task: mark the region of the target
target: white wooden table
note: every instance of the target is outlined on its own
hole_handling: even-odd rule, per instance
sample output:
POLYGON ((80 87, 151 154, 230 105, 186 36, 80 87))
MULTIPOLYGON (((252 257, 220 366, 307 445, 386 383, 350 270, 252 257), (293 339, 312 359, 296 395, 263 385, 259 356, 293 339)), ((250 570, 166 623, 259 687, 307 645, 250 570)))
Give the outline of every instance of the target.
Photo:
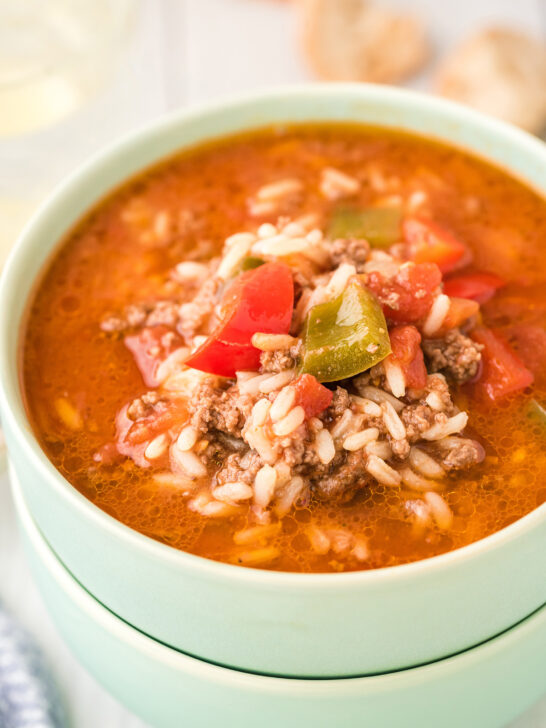
MULTIPOLYGON (((293 15, 287 3, 274 0, 143 0, 133 47, 123 67, 116 76, 113 85, 80 114, 47 134, 48 144, 61 154, 47 184, 66 172, 93 151, 125 131, 178 106, 265 86, 309 80, 295 40, 297 34, 293 15)), ((111 698, 74 659, 58 636, 33 584, 20 547, 6 475, 0 477, 0 597, 41 644, 64 698, 73 728, 145 728, 144 724, 111 698)), ((446 49, 479 23, 496 20, 537 31, 543 21, 544 0, 442 0, 389 0, 392 5, 410 5, 428 17, 436 47, 446 49)), ((509 727, 511 728, 546 728, 546 702, 545 698, 509 727)), ((412 85, 426 89, 428 74, 424 74, 412 85)))

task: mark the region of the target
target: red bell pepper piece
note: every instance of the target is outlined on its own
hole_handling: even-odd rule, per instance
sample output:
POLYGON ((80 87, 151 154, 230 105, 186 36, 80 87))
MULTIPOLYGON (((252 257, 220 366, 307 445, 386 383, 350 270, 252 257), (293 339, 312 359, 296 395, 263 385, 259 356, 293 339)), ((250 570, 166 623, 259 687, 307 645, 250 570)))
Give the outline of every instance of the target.
POLYGON ((392 352, 387 359, 397 364, 402 368, 408 387, 415 389, 422 389, 426 386, 427 376, 423 353, 420 345, 421 341, 421 335, 415 326, 408 325, 395 327, 389 331, 392 352))
POLYGON ((295 404, 303 407, 307 418, 313 417, 319 414, 331 404, 333 396, 333 392, 329 389, 321 384, 313 375, 306 373, 298 377, 291 386, 296 390, 295 404))
POLYGON ((226 377, 234 377, 236 370, 253 370, 258 368, 261 352, 250 344, 252 335, 257 332, 285 334, 289 332, 292 317, 294 298, 294 289, 291 269, 283 263, 269 262, 255 269, 244 272, 238 277, 226 292, 222 301, 224 316, 214 331, 197 351, 188 358, 186 364, 192 368, 226 377))
POLYGON ((141 374, 145 384, 149 387, 156 387, 159 383, 156 376, 159 365, 172 353, 184 345, 183 339, 179 334, 163 324, 152 327, 144 328, 138 334, 126 336, 124 340, 125 346, 132 352, 136 364, 141 374))
POLYGON ((424 317, 428 312, 431 306, 433 298, 433 293, 441 283, 441 274, 438 266, 432 263, 410 264, 403 265, 394 277, 387 279, 380 273, 375 271, 368 274, 365 285, 375 294, 382 305, 386 318, 397 323, 411 323, 424 317))
POLYGON ((418 263, 435 263, 443 274, 452 270, 470 253, 466 246, 462 243, 449 232, 433 221, 418 217, 405 218, 402 228, 404 239, 406 243, 406 252, 408 259, 418 263))
POLYGON ((450 279, 444 282, 444 294, 458 298, 471 299, 481 304, 491 299, 497 290, 501 287, 505 285, 505 281, 494 274, 486 272, 475 272, 461 275, 450 279))
POLYGON ((500 334, 484 327, 479 327, 472 332, 471 336, 477 342, 483 345, 482 355, 483 369, 482 374, 476 385, 476 391, 493 401, 530 386, 534 379, 533 374, 528 370, 520 359, 500 334))

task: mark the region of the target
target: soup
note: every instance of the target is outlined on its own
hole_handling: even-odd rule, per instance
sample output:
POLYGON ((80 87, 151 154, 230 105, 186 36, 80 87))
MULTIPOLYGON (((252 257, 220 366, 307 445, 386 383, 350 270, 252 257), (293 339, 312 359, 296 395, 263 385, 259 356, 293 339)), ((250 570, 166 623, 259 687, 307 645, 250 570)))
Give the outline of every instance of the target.
POLYGON ((63 476, 98 507, 140 532, 179 549, 228 563, 287 571, 324 572, 380 568, 422 559, 469 544, 506 526, 546 501, 544 435, 546 431, 546 274, 541 259, 546 230, 546 204, 538 195, 501 171, 459 150, 414 136, 370 127, 318 124, 264 129, 186 151, 137 176, 95 208, 62 244, 43 277, 30 308, 23 341, 22 374, 28 412, 42 448, 63 476))

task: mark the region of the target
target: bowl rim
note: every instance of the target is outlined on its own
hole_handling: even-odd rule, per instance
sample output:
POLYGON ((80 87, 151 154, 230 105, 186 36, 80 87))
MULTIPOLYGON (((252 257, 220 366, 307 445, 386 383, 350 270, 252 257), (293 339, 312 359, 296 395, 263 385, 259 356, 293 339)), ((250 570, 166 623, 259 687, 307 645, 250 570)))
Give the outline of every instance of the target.
POLYGON ((474 646, 451 655, 423 664, 383 673, 332 678, 302 678, 265 675, 216 664, 185 653, 146 634, 124 620, 95 598, 74 576, 57 556, 33 519, 19 483, 15 479, 11 481, 11 490, 20 527, 31 546, 34 555, 70 603, 112 636, 148 658, 197 677, 228 687, 239 687, 245 690, 266 690, 270 693, 299 693, 303 690, 310 696, 341 691, 349 697, 355 690, 360 694, 364 686, 372 694, 392 688, 393 683, 415 686, 440 672, 447 676, 494 658, 500 653, 546 628, 546 604, 540 607, 502 632, 474 646))
MULTIPOLYGON (((368 570, 334 573, 314 573, 265 570, 225 563, 173 548, 133 529, 102 510, 77 490, 53 465, 40 446, 31 426, 24 407, 20 378, 10 376, 10 359, 18 354, 7 347, 10 303, 17 295, 18 279, 24 272, 25 263, 35 243, 34 232, 53 212, 76 183, 95 178, 113 157, 119 159, 171 129, 181 128, 204 118, 213 118, 228 111, 235 112, 267 102, 284 99, 297 103, 302 97, 333 102, 337 99, 394 104, 400 109, 415 109, 489 133, 509 145, 515 145, 525 153, 542 160, 546 169, 546 145, 522 130, 451 101, 400 88, 354 83, 314 83, 273 88, 174 111, 124 135, 96 153, 58 184, 41 204, 25 226, 9 255, 0 279, 0 402, 3 418, 21 447, 27 454, 29 464, 69 506, 130 548, 169 563, 171 567, 193 572, 198 578, 211 577, 218 581, 234 585, 251 583, 272 588, 298 589, 351 588, 357 583, 371 587, 414 579, 416 575, 443 572, 449 567, 457 568, 467 561, 514 541, 526 531, 546 522, 546 503, 498 531, 470 544, 445 553, 405 564, 368 570)), ((501 166, 496 160, 458 143, 451 142, 447 133, 445 137, 427 135, 462 149, 497 166, 501 166)), ((99 203, 109 191, 118 188, 121 182, 104 190, 101 185, 94 204, 99 203)), ((60 241, 56 239, 34 282, 51 260, 53 252, 60 241)), ((240 124, 239 132, 266 126, 266 122, 254 125, 240 124)), ((510 174, 532 188, 522 175, 505 165, 510 174)), ((293 119, 286 118, 286 123, 305 123, 305 119, 295 115, 293 119)), ((141 171, 159 162, 160 156, 139 167, 141 171)), ((214 137, 204 135, 198 142, 186 146, 196 146, 214 137)), ((408 129, 409 133, 426 136, 423 131, 408 129)), ((27 304, 34 292, 32 287, 26 297, 27 304)), ((235 132, 231 131, 216 138, 228 137, 235 132)), ((136 170, 122 179, 137 176, 136 170)), ((407 129, 403 123, 398 128, 407 129)))

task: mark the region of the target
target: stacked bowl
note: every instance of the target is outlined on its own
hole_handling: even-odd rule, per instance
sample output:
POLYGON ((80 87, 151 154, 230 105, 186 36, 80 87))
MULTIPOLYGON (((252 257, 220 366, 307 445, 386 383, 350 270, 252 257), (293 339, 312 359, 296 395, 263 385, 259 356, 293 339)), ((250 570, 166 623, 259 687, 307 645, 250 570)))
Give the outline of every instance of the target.
POLYGON ((337 574, 294 574, 236 567, 174 550, 128 528, 92 504, 62 477, 42 452, 29 424, 21 393, 19 351, 21 326, 35 285, 58 244, 83 214, 124 180, 175 151, 217 137, 275 123, 314 121, 351 121, 411 131, 461 147, 504 168, 542 193, 546 192, 546 147, 526 134, 453 104, 395 89, 358 85, 326 85, 282 90, 175 115, 111 147, 67 180, 49 199, 26 228, 5 269, 0 289, 0 346, 1 406, 17 506, 35 576, 64 636, 91 671, 134 710, 156 726, 177 726, 183 714, 191 725, 209 725, 215 717, 233 726, 259 712, 261 725, 386 725, 500 726, 546 689, 546 504, 495 534, 464 548, 423 561, 387 569, 337 574))

